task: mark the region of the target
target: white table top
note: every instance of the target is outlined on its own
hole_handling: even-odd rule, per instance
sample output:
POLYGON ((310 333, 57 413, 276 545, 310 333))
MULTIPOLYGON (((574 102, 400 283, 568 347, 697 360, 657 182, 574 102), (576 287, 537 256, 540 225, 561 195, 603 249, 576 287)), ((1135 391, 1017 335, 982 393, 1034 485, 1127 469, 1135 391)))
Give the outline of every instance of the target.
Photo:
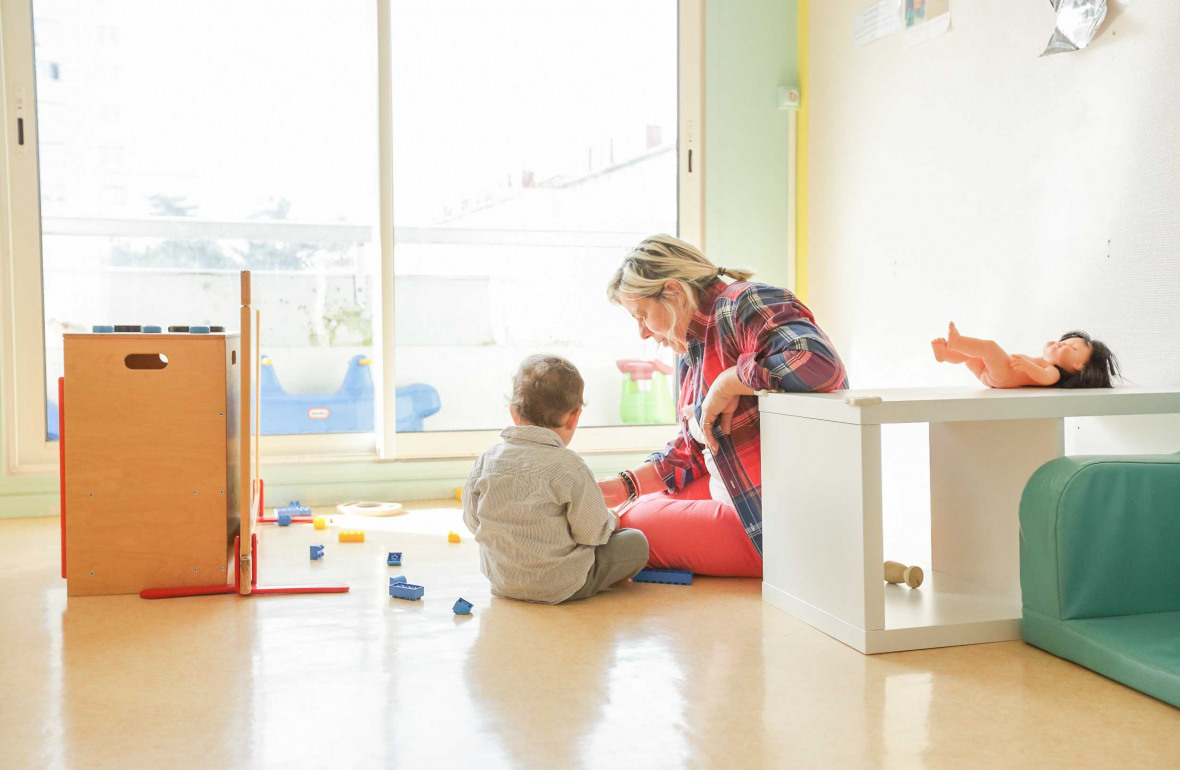
POLYGON ((1120 415, 1180 413, 1180 388, 1055 389, 1051 388, 1001 389, 943 388, 868 389, 839 391, 829 393, 759 393, 760 412, 811 418, 851 424, 875 424, 1053 418, 1120 415), (848 400, 861 401, 859 405, 848 404, 848 400))

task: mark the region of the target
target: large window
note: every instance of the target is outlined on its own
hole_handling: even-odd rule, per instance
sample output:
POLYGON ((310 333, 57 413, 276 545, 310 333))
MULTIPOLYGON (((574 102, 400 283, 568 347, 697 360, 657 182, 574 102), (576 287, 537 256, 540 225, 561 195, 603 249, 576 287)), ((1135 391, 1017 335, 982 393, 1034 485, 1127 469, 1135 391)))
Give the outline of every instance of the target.
POLYGON ((640 341, 628 316, 605 301, 604 283, 627 247, 651 232, 672 232, 699 242, 699 0, 586 3, 498 0, 487 2, 220 0, 197 4, 93 0, 0 0, 5 34, 6 113, 19 97, 24 141, 7 145, 13 266, 8 317, 19 345, 4 384, 20 406, 6 410, 6 431, 23 467, 51 459, 57 379, 62 371, 62 334, 101 324, 237 325, 237 271, 252 269, 262 318, 262 419, 271 454, 372 453, 415 456, 477 452, 485 432, 505 425, 511 373, 530 352, 555 352, 577 363, 587 381, 585 416, 592 447, 640 445, 612 426, 665 422, 668 354, 640 341), (316 404, 344 393, 357 404, 333 414, 316 404), (649 380, 644 366, 619 366, 623 360, 658 362, 649 380), (44 403, 46 419, 32 426, 33 400, 44 403))
POLYGON ((372 354, 374 308, 380 302, 373 226, 378 208, 375 8, 372 2, 310 3, 264 0, 187 3, 39 0, 33 2, 40 163, 46 382, 53 399, 62 370, 62 332, 90 330, 91 325, 236 326, 239 304, 237 271, 252 269, 264 326, 264 434, 374 431, 371 387, 366 420, 312 411, 315 393, 331 393, 372 354), (305 408, 288 409, 293 393, 311 396, 305 408))
MULTIPOLYGON (((588 384, 582 425, 621 425, 623 377, 618 360, 672 358, 640 342, 630 317, 605 301, 605 283, 626 249, 648 234, 678 232, 677 139, 677 8, 674 2, 603 0, 594 3, 498 1, 429 3, 394 0, 392 17, 394 245, 398 379, 431 384, 440 392, 442 409, 425 423, 428 430, 496 428, 507 422, 505 396, 519 360, 534 352, 552 352, 574 361, 588 384)), ((637 381, 640 398, 671 383, 661 378, 637 381)))

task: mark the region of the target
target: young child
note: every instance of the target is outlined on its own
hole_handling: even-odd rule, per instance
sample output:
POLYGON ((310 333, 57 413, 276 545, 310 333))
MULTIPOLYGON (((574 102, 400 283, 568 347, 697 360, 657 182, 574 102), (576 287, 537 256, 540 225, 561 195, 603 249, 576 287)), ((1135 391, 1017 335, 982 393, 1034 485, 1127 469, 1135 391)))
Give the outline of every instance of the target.
POLYGON ((1116 357, 1104 343, 1093 339, 1084 331, 1069 331, 1058 340, 1045 343, 1041 359, 1019 354, 1009 355, 994 341, 961 336, 952 321, 949 325, 947 337, 935 339, 931 343, 936 361, 953 363, 964 363, 983 384, 993 388, 1015 388, 1029 386, 1068 388, 1112 388, 1112 377, 1120 376, 1116 357))
POLYGON ((488 449, 477 461, 462 491, 464 520, 480 547, 481 569, 491 583, 493 595, 551 604, 586 598, 638 573, 648 562, 648 543, 642 531, 618 528, 618 519, 607 507, 592 472, 578 455, 566 448, 577 427, 583 404, 584 381, 572 363, 555 356, 535 355, 524 360, 515 376, 510 411, 515 426, 502 430, 503 442, 488 449))

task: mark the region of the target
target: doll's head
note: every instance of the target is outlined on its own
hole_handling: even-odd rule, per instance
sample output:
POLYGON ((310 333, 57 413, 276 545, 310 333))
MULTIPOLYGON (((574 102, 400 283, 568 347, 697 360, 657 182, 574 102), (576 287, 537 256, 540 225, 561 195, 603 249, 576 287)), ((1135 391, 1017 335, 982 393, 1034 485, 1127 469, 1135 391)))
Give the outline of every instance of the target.
POLYGON ((1092 339, 1085 331, 1070 331, 1063 335, 1060 340, 1047 343, 1043 349, 1043 356, 1047 362, 1077 375, 1068 386, 1074 388, 1112 388, 1112 378, 1120 375, 1117 360, 1112 351, 1103 343, 1092 339))

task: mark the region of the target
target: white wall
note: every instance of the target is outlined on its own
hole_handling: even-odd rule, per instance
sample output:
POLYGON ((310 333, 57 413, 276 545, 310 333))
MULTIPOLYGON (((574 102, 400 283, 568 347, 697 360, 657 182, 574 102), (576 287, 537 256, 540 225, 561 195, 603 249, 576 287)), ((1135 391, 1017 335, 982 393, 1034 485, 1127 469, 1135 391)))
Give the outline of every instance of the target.
MULTIPOLYGON (((853 388, 979 384, 964 367, 935 363, 928 343, 953 319, 964 333, 996 339, 1011 352, 1038 353, 1043 341, 1079 327, 1112 345, 1131 381, 1141 385, 1180 385, 1180 150, 1180 2, 1148 0, 1113 9, 1094 43, 1082 52, 1039 58, 1055 26, 1050 3, 1025 0, 952 0, 951 32, 908 50, 899 34, 853 49, 852 22, 869 0, 817 0, 811 4, 809 243, 809 303, 849 364, 853 388)), ((893 426, 885 432, 884 533, 887 558, 929 564, 928 444, 924 426, 893 426)), ((1108 418, 1067 421, 1066 450, 1069 454, 1180 451, 1180 419, 1108 418)))
MULTIPOLYGON (((826 0, 811 4, 810 293, 811 305, 849 363, 853 387, 976 384, 966 368, 935 363, 928 344, 953 319, 964 334, 994 338, 1012 352, 1038 353, 1044 341, 1081 327, 1113 347, 1134 385, 1180 385, 1180 53, 1180 2, 1116 3, 1091 47, 1081 52, 1038 58, 1055 26, 1050 3, 1009 0, 952 3, 952 30, 926 43, 907 50, 899 33, 858 49, 851 45, 852 22, 868 0, 826 0)), ((1066 449, 1101 450, 1104 444, 1073 437, 1066 449)), ((1180 424, 1165 423, 1173 449, 1180 449, 1180 424)))

